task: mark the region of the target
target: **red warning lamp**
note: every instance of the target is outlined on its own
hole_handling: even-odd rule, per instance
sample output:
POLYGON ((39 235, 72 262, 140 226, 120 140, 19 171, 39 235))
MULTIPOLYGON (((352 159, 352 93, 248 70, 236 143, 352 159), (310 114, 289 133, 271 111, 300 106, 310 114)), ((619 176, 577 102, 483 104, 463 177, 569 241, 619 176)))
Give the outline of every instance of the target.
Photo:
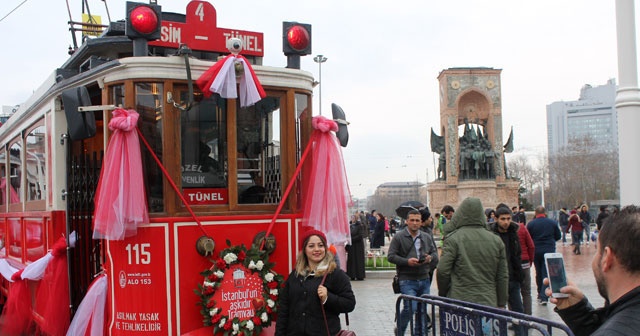
POLYGON ((131 2, 126 2, 127 16, 125 32, 128 37, 132 39, 142 38, 148 40, 155 40, 160 38, 161 24, 162 20, 161 15, 161 7, 157 5, 131 2))
POLYGON ((303 56, 311 53, 311 24, 303 24, 295 22, 283 22, 283 51, 286 56, 295 55, 303 56))
POLYGON ((133 9, 130 15, 131 25, 136 31, 146 35, 151 34, 156 28, 158 23, 158 19, 154 11, 150 8, 146 6, 140 6, 133 9))
POLYGON ((287 33, 287 39, 290 45, 293 49, 297 51, 301 51, 307 48, 311 44, 309 43, 310 37, 308 31, 302 27, 298 25, 291 27, 287 33))

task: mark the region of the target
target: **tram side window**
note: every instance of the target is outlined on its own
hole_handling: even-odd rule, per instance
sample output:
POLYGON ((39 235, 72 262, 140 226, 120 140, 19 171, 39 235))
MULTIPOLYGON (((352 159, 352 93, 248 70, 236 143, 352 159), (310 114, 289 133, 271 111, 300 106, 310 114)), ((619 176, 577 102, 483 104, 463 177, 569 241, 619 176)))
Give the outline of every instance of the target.
POLYGON ((10 145, 10 168, 9 172, 10 182, 10 193, 9 198, 10 204, 20 203, 22 198, 21 185, 22 165, 21 156, 22 148, 21 144, 19 140, 10 145))
POLYGON ((227 129, 227 115, 226 100, 220 98, 217 93, 210 97, 202 100, 192 106, 190 110, 181 113, 182 160, 181 169, 182 186, 188 201, 192 204, 228 204, 227 129))
POLYGON ((6 207, 8 196, 6 173, 6 153, 3 147, 0 151, 0 212, 6 212, 6 207))
MULTIPOLYGON (((140 115, 138 123, 140 130, 152 149, 162 163, 162 147, 163 139, 162 126, 163 112, 162 97, 164 92, 162 83, 135 83, 136 105, 136 110, 140 115)), ((150 212, 164 212, 163 195, 163 175, 161 170, 145 146, 141 146, 146 190, 149 204, 150 212)))
POLYGON ((27 201, 44 200, 46 193, 46 166, 45 143, 45 126, 38 126, 30 131, 26 138, 26 171, 27 193, 27 201))
POLYGON ((266 97, 254 105, 242 108, 238 105, 237 131, 238 203, 244 204, 279 203, 281 195, 280 130, 280 99, 276 97, 266 97))

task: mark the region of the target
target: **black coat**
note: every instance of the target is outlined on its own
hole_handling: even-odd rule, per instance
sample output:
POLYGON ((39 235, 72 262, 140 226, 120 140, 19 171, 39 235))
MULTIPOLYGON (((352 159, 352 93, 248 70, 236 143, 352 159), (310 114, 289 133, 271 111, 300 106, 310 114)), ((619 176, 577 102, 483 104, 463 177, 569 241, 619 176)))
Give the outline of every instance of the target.
POLYGON ((556 311, 573 332, 575 336, 592 335, 597 336, 620 335, 637 335, 640 328, 640 299, 640 287, 637 287, 621 297, 614 303, 598 309, 594 309, 585 297, 578 303, 570 307, 561 310, 555 309, 556 311))
POLYGON ((364 226, 359 222, 350 224, 351 244, 347 246, 347 275, 352 279, 364 279, 365 275, 365 257, 364 234, 364 226))
POLYGON ((505 244, 509 274, 509 281, 513 281, 520 282, 523 278, 521 257, 522 251, 517 231, 519 230, 520 226, 514 222, 511 222, 506 233, 500 233, 498 223, 491 223, 490 226, 491 230, 501 238, 505 244))
POLYGON ((385 222, 383 221, 378 221, 375 226, 375 227, 372 238, 372 242, 371 247, 374 248, 379 248, 385 245, 385 222))
MULTIPOLYGON (((326 336, 327 332, 321 308, 321 303, 317 293, 322 277, 306 276, 297 275, 295 269, 289 276, 280 295, 275 336, 297 336, 310 335, 326 336)), ((328 325, 331 335, 336 335, 341 329, 339 314, 353 311, 356 303, 355 296, 352 290, 350 280, 342 270, 338 268, 328 275, 325 281, 325 286, 328 290, 328 297, 324 307, 328 325)))
POLYGON ((597 228, 599 230, 603 229, 602 228, 602 224, 603 224, 605 219, 609 216, 609 213, 607 211, 603 211, 599 213, 596 220, 597 228))

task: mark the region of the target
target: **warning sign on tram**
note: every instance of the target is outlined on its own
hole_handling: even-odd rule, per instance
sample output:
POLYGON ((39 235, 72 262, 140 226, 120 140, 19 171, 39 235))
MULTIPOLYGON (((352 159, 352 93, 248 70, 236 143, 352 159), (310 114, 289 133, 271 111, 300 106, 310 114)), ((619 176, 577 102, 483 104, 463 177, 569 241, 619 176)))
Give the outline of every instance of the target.
POLYGON ((140 227, 136 236, 120 241, 107 241, 111 263, 110 263, 112 283, 110 287, 110 298, 113 308, 112 320, 110 324, 111 335, 130 335, 134 332, 146 335, 167 335, 169 331, 168 295, 167 274, 166 233, 166 227, 140 227))

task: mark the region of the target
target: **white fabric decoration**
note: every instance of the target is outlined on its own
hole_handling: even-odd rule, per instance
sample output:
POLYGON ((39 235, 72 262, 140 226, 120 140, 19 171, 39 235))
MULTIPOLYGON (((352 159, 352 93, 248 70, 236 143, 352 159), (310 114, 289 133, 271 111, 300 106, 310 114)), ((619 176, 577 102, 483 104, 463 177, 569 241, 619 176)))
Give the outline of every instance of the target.
POLYGON ((107 283, 106 275, 100 275, 90 287, 85 297, 82 301, 71 323, 66 335, 68 336, 81 335, 102 336, 104 324, 107 283), (87 333, 87 329, 90 322, 91 322, 91 328, 90 333, 87 333))
POLYGON ((0 259, 0 273, 4 278, 10 282, 14 282, 11 279, 14 273, 15 273, 19 270, 10 265, 5 259, 0 259))
POLYGON ((26 266, 21 276, 22 279, 37 280, 41 280, 43 277, 46 269, 49 263, 53 257, 49 251, 46 255, 40 258, 34 262, 26 266))

